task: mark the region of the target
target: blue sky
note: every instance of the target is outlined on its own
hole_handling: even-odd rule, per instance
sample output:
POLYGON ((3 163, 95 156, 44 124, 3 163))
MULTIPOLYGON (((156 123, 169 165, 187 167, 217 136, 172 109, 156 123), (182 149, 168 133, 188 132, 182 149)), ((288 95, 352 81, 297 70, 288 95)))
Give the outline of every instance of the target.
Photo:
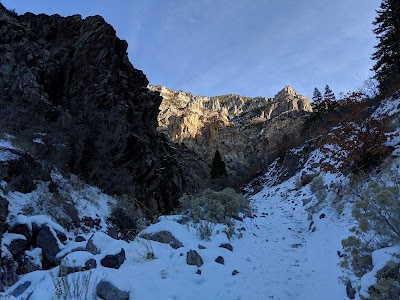
POLYGON ((173 89, 189 91, 194 94, 211 96, 232 93, 250 96, 273 96, 286 85, 291 85, 301 94, 311 98, 315 85, 323 92, 325 84, 329 84, 335 94, 357 89, 371 74, 369 70, 374 63, 370 59, 376 41, 371 24, 381 0, 309 0, 305 1, 293 0, 121 0, 114 1, 102 0, 69 1, 61 0, 1 0, 4 5, 20 14, 27 12, 67 15, 80 14, 84 17, 97 14, 102 15, 116 30, 119 37, 129 42, 128 52, 132 64, 146 74, 150 83, 164 85, 173 89))

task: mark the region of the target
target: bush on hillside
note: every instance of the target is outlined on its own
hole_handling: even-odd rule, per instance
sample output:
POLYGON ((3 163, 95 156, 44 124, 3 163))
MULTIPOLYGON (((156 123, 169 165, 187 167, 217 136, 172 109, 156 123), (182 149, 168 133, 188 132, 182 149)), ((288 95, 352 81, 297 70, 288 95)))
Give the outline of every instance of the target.
POLYGON ((232 217, 236 217, 240 213, 250 213, 251 208, 249 199, 235 192, 235 190, 231 188, 226 188, 221 191, 216 191, 209 189, 207 189, 200 193, 195 195, 185 195, 180 198, 180 211, 185 214, 191 217, 195 222, 199 222, 201 220, 205 220, 216 223, 230 224, 232 217))
MULTIPOLYGON (((342 241, 342 245, 346 255, 340 266, 347 268, 358 277, 361 277, 372 269, 372 259, 371 254, 374 250, 386 247, 400 244, 400 188, 397 186, 392 186, 376 182, 370 182, 364 193, 358 196, 359 200, 355 204, 353 211, 353 216, 359 224, 351 230, 356 234, 342 241)), ((398 266, 395 272, 385 272, 378 276, 377 284, 370 288, 371 299, 376 299, 387 300, 392 299, 393 294, 399 293, 400 287, 398 283, 399 275, 398 266)), ((384 268, 389 268, 389 265, 384 268)))
POLYGON ((389 151, 385 144, 386 140, 385 131, 385 122, 382 120, 377 120, 372 118, 368 118, 359 123, 347 122, 335 128, 328 134, 324 140, 325 144, 337 145, 340 149, 324 148, 324 151, 330 152, 332 159, 338 164, 326 164, 323 166, 325 171, 350 171, 354 173, 363 172, 368 172, 380 164, 389 153, 389 151), (341 165, 337 168, 335 165, 341 165))

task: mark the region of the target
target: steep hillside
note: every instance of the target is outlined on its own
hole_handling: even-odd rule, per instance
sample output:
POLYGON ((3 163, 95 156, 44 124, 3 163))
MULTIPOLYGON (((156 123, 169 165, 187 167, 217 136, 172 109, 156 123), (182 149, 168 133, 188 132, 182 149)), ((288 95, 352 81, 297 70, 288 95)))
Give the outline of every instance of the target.
POLYGON ((266 98, 260 97, 252 98, 229 94, 222 96, 210 97, 194 96, 190 93, 180 91, 176 92, 161 86, 149 86, 151 90, 158 91, 163 98, 160 108, 160 113, 158 117, 159 131, 166 134, 173 142, 184 145, 193 151, 207 163, 211 165, 216 149, 220 152, 229 170, 230 175, 243 174, 243 169, 250 175, 249 179, 258 171, 280 155, 287 149, 304 141, 303 128, 309 114, 312 110, 309 100, 298 94, 288 85, 273 98, 266 98))
POLYGON ((176 206, 178 198, 183 192, 196 186, 195 179, 188 175, 188 169, 182 161, 178 162, 174 156, 176 151, 156 132, 158 109, 162 99, 158 94, 147 89, 148 82, 144 74, 132 66, 127 57, 127 43, 116 36, 114 29, 99 16, 83 19, 77 15, 68 17, 26 14, 19 16, 8 11, 0 3, 0 119, 1 133, 13 134, 19 144, 36 158, 56 167, 62 172, 71 172, 98 186, 108 193, 132 194, 155 214, 159 211, 168 212, 176 206))

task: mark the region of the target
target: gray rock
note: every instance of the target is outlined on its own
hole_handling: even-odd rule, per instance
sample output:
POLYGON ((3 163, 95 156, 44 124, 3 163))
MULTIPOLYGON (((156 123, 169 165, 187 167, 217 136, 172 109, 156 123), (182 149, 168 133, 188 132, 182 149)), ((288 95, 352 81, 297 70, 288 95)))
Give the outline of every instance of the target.
POLYGON ((232 276, 234 276, 240 273, 238 272, 240 271, 235 270, 232 272, 232 276))
POLYGON ((215 262, 219 263, 220 264, 224 265, 224 258, 222 256, 218 256, 215 260, 215 262))
POLYGON ((15 288, 14 287, 13 291, 9 294, 17 298, 22 294, 31 286, 31 282, 29 281, 27 281, 19 285, 15 288))
POLYGON ((41 264, 38 264, 34 258, 30 256, 25 253, 25 254, 21 256, 18 262, 18 270, 17 268, 18 275, 21 275, 33 272, 41 269, 42 268, 41 264))
POLYGON ((169 244, 172 248, 177 249, 184 246, 183 245, 183 244, 173 236, 171 232, 167 231, 161 231, 152 234, 148 234, 144 233, 140 235, 140 238, 151 240, 162 243, 167 244, 169 244))
POLYGON ((200 255, 194 250, 189 250, 191 251, 187 252, 187 256, 186 263, 189 265, 194 265, 198 267, 199 267, 203 265, 203 261, 200 255))
POLYGON ((55 233, 48 226, 44 226, 40 231, 37 237, 37 247, 41 248, 42 250, 43 257, 45 257, 49 262, 56 263, 56 257, 58 253, 59 253, 61 249, 60 248, 59 243, 61 243, 55 233))
POLYGON ((229 243, 224 243, 222 244, 218 247, 224 248, 230 251, 233 251, 233 246, 229 243))
POLYGON ((120 269, 118 268, 122 265, 126 258, 125 255, 125 251, 122 247, 120 251, 120 252, 114 255, 107 255, 102 259, 101 260, 101 265, 105 267, 109 268, 120 269))
POLYGON ((91 258, 86 261, 84 266, 76 266, 60 265, 59 273, 61 277, 72 273, 78 272, 85 271, 96 268, 97 267, 97 263, 95 259, 91 258))
POLYGON ((0 197, 0 222, 5 222, 8 216, 9 210, 8 208, 9 204, 8 200, 5 198, 1 196, 0 197))
POLYGON ((346 292, 349 299, 355 299, 356 292, 355 288, 352 287, 352 283, 349 281, 347 281, 346 288, 346 292))
POLYGON ((79 242, 86 241, 86 239, 84 237, 80 236, 76 236, 75 238, 75 242, 79 242))
POLYGON ((107 281, 101 280, 103 281, 100 281, 96 288, 96 295, 100 298, 106 300, 129 300, 129 293, 125 291, 122 291, 117 288, 111 283, 107 281))
POLYGON ((28 225, 29 224, 15 224, 9 228, 9 232, 11 233, 20 234, 26 237, 26 241, 29 243, 31 239, 32 235, 31 231, 28 225))
POLYGON ((198 246, 198 250, 199 249, 201 250, 206 249, 206 247, 201 245, 200 243, 198 246))
POLYGON ((24 252, 27 248, 27 242, 22 235, 20 238, 17 237, 13 239, 7 247, 10 252, 15 260, 17 260, 24 252))

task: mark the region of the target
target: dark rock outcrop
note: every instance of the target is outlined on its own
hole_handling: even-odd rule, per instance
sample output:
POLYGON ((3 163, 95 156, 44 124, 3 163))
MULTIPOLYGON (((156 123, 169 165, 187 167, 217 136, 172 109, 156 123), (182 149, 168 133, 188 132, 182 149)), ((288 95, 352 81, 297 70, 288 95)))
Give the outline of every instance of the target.
POLYGON ((43 257, 47 259, 48 261, 52 263, 56 263, 56 258, 57 254, 61 251, 60 246, 59 246, 61 242, 58 239, 55 233, 48 226, 44 226, 40 231, 37 238, 37 247, 42 249, 43 257))
POLYGON ((31 235, 32 237, 31 231, 28 224, 15 224, 9 228, 9 233, 19 234, 24 236, 28 242, 31 240, 31 235))
MULTIPOLYGON (((29 13, 20 16, 8 11, 0 3, 0 125, 10 133, 15 134, 27 144, 36 159, 45 160, 57 166, 59 170, 79 174, 85 181, 97 185, 109 194, 132 194, 154 214, 158 212, 169 212, 178 204, 177 200, 186 186, 194 186, 183 163, 176 160, 175 151, 163 137, 156 131, 159 106, 162 100, 158 93, 147 90, 148 81, 143 73, 132 66, 127 57, 127 42, 116 37, 114 29, 99 16, 83 19, 78 15, 68 17, 40 15, 29 13), (31 143, 40 132, 41 143, 31 143)), ((17 188, 25 192, 32 189, 30 181, 22 178, 17 188)))
POLYGON ((9 207, 9 203, 8 200, 1 196, 0 197, 0 222, 5 222, 7 218, 9 212, 8 205, 9 207))
POLYGON ((125 251, 122 247, 121 249, 118 253, 114 254, 109 254, 104 257, 100 262, 103 267, 118 269, 119 269, 121 265, 122 265, 126 258, 125 253, 125 251))
POLYGON ((27 240, 22 235, 18 235, 20 236, 18 237, 13 238, 13 239, 7 247, 10 252, 14 258, 14 259, 18 259, 24 252, 27 248, 27 240))

